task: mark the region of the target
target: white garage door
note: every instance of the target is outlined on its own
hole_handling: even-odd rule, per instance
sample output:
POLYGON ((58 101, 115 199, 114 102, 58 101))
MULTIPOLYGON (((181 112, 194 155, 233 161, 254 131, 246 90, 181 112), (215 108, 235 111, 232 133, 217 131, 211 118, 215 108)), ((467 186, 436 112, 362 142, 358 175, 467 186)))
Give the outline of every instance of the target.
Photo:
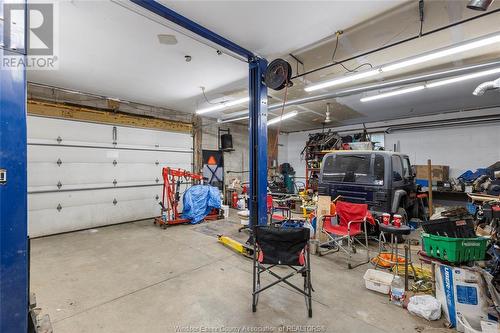
POLYGON ((192 170, 193 142, 191 134, 92 123, 68 120, 28 116, 28 180, 29 236, 35 237, 149 218, 159 215, 162 187, 161 169, 165 166, 192 170))

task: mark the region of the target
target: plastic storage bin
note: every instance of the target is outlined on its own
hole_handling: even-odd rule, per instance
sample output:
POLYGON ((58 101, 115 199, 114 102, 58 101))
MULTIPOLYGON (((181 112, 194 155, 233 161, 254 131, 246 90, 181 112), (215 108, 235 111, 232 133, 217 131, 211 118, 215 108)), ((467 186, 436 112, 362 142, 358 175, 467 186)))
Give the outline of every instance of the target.
POLYGON ((384 294, 389 294, 390 290, 390 287, 394 277, 393 274, 373 269, 368 269, 364 275, 365 285, 367 289, 375 291, 384 294))
POLYGON ((422 223, 422 227, 425 232, 434 235, 451 237, 458 238, 475 238, 476 236, 474 230, 474 222, 472 217, 468 216, 463 218, 443 218, 432 220, 426 221, 422 223))
POLYGON ((483 260, 485 256, 488 239, 483 237, 469 238, 455 238, 433 235, 425 233, 422 233, 423 248, 428 256, 432 257, 453 263, 460 263, 478 260, 483 260))

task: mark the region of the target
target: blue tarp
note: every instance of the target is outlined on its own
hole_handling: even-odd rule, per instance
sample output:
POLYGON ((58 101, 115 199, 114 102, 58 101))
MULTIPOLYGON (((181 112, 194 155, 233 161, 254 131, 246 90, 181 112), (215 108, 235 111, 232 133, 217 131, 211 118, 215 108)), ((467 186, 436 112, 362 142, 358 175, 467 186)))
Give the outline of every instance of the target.
POLYGON ((471 182, 483 175, 491 175, 491 171, 487 168, 479 168, 474 172, 473 172, 470 170, 468 170, 458 177, 458 179, 462 179, 466 182, 471 182))
POLYGON ((220 192, 218 188, 207 185, 195 185, 185 191, 183 198, 183 210, 182 217, 191 220, 191 224, 195 224, 199 223, 215 208, 220 209, 221 205, 220 192))

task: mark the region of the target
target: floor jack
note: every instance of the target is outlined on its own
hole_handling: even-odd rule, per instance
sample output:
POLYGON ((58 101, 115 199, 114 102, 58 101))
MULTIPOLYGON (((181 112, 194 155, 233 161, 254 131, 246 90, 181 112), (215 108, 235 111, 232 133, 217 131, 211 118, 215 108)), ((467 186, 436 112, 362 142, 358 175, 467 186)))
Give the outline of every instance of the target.
POLYGON ((222 235, 218 235, 218 241, 227 247, 249 258, 253 258, 253 251, 254 253, 253 247, 251 247, 245 244, 239 242, 227 236, 222 235))
POLYGON ((159 225, 163 228, 165 228, 169 225, 181 224, 190 222, 190 220, 181 218, 181 214, 178 210, 178 205, 180 201, 180 187, 183 181, 187 181, 192 180, 194 184, 200 183, 203 179, 202 175, 196 174, 180 169, 173 169, 165 166, 162 171, 163 180, 164 180, 162 200, 160 204, 162 208, 160 217, 155 218, 154 223, 159 225))

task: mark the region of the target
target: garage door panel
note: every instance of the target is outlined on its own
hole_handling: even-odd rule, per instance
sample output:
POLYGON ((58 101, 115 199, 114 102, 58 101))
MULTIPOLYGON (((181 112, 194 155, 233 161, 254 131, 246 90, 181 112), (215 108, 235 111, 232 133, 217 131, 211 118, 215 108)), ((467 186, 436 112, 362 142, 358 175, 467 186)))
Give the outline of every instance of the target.
POLYGON ((117 188, 88 191, 66 191, 50 193, 41 193, 33 194, 32 198, 37 200, 31 200, 28 204, 29 210, 56 209, 59 204, 64 207, 90 206, 102 203, 112 203, 115 199, 119 202, 123 202, 137 200, 143 200, 147 199, 152 201, 156 206, 157 202, 156 196, 161 197, 162 185, 153 186, 124 188, 117 188))
POLYGON ((191 149, 193 145, 193 141, 192 136, 180 133, 176 133, 143 129, 137 129, 125 127, 118 127, 117 132, 117 140, 120 144, 127 145, 150 145, 151 143, 155 146, 166 148, 169 147, 176 149, 191 149))
POLYGON ((104 226, 113 224, 142 219, 159 215, 158 205, 150 199, 142 199, 119 202, 115 205, 111 202, 97 203, 93 203, 89 205, 84 205, 64 207, 59 211, 54 208, 30 211, 29 216, 30 220, 29 233, 31 237, 37 237, 52 234, 104 226))
MULTIPOLYGON (((162 181, 161 171, 164 166, 192 170, 192 136, 187 134, 123 127, 117 127, 119 144, 112 145, 113 126, 107 125, 29 116, 28 147, 28 193, 30 236, 32 237, 148 218, 159 214, 159 202, 162 192, 162 181), (173 147, 168 151, 163 151, 161 145, 173 147), (116 206, 127 207, 117 213, 116 206), (59 143, 55 140, 59 136, 63 140, 59 143)), ((186 185, 182 185, 181 193, 185 190, 186 185)))
POLYGON ((28 145, 28 162, 50 162, 57 166, 57 161, 60 159, 62 163, 86 163, 90 162, 101 163, 111 163, 115 160, 125 163, 139 162, 146 163, 154 163, 159 160, 166 161, 174 161, 180 158, 184 161, 192 161, 192 152, 178 151, 159 151, 136 150, 114 149, 102 149, 78 147, 60 145, 56 146, 42 145, 28 145))
POLYGON ((156 178, 161 178, 161 168, 155 165, 135 164, 122 164, 114 166, 106 164, 87 164, 79 163, 59 167, 54 171, 55 168, 51 165, 43 164, 38 165, 36 169, 30 170, 28 176, 30 180, 29 185, 31 187, 50 185, 56 185, 60 182, 63 187, 69 185, 106 184, 109 186, 115 186, 123 182, 147 182, 154 183, 156 178), (117 184, 113 184, 116 179, 117 184))
POLYGON ((27 125, 30 140, 31 139, 44 139, 53 140, 57 144, 57 138, 60 137, 62 141, 60 142, 73 141, 105 143, 112 143, 113 139, 112 126, 108 125, 67 120, 32 116, 28 116, 27 125))
MULTIPOLYGON (((31 163, 33 167, 28 170, 29 187, 32 188, 40 186, 56 186, 60 183, 62 187, 73 185, 106 184, 109 186, 121 185, 123 183, 134 182, 153 183, 158 179, 162 180, 162 168, 161 164, 127 163, 118 163, 115 165, 108 163, 65 163, 58 166, 51 163, 31 163)), ((164 163, 173 168, 191 169, 191 165, 190 161, 183 161, 164 163)))

